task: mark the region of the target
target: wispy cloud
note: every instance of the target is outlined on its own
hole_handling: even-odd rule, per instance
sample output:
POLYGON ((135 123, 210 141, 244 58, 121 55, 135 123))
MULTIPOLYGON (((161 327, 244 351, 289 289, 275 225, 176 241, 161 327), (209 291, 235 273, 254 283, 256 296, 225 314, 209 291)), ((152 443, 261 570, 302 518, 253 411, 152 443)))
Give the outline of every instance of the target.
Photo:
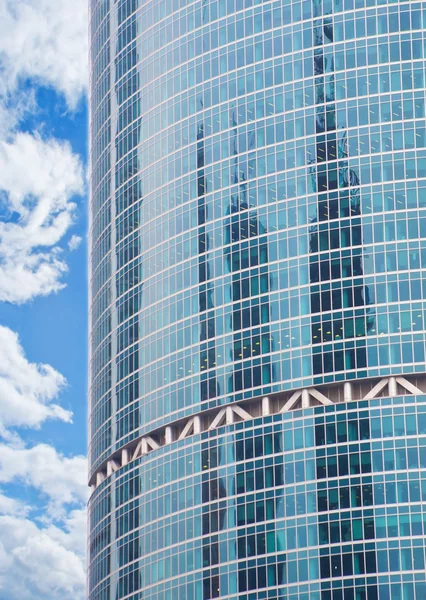
POLYGON ((19 133, 19 123, 32 111, 36 110, 36 85, 48 86, 64 97, 69 107, 73 110, 87 87, 87 0, 0 0, 0 255, 0 301, 20 303, 57 291, 64 286, 63 277, 67 270, 66 263, 61 255, 61 244, 63 237, 74 222, 75 196, 83 193, 83 170, 79 159, 66 142, 44 137, 36 130, 19 133))
POLYGON ((19 482, 29 486, 42 493, 48 502, 52 517, 58 518, 65 506, 86 502, 88 498, 88 489, 86 480, 87 464, 85 457, 75 456, 69 458, 60 454, 51 446, 47 444, 39 444, 31 448, 18 448, 0 443, 0 484, 6 484, 19 482))
POLYGON ((0 223, 0 300, 16 303, 23 303, 37 296, 55 292, 63 287, 62 275, 68 270, 66 264, 61 256, 59 243, 74 221, 75 204, 72 198, 83 191, 83 178, 81 162, 67 143, 51 139, 43 140, 41 137, 19 132, 11 142, 0 142, 0 198, 3 213, 7 214, 8 219, 0 223))
POLYGON ((68 243, 68 247, 70 251, 74 251, 74 250, 78 249, 82 241, 82 237, 75 235, 73 235, 70 239, 68 243))
POLYGON ((58 405, 58 398, 65 384, 65 378, 50 366, 31 363, 26 358, 16 333, 5 327, 0 327, 0 414, 4 422, 0 424, 0 473, 0 485, 5 489, 0 494, 0 599, 17 600, 83 600, 85 587, 86 503, 89 495, 86 481, 87 461, 83 456, 65 456, 48 444, 29 445, 16 433, 5 427, 15 427, 19 432, 24 427, 38 427, 47 419, 71 420, 72 414, 58 405), (11 497, 6 493, 11 485, 16 497, 11 497), (29 504, 25 497, 30 497, 34 505, 29 504))
POLYGON ((21 501, 14 498, 9 497, 5 495, 0 491, 0 516, 20 516, 28 514, 30 508, 21 501))
POLYGON ((0 49, 2 73, 0 91, 5 96, 15 90, 21 83, 27 79, 49 86, 64 94, 70 107, 75 108, 79 99, 86 89, 87 83, 87 0, 4 0, 0 0, 0 49))
POLYGON ((6 327, 0 325, 0 423, 4 428, 15 427, 33 427, 37 428, 48 419, 58 419, 63 421, 70 422, 73 414, 59 405, 56 401, 59 394, 65 384, 65 378, 49 365, 39 365, 28 361, 20 344, 17 334, 6 327))
MULTIPOLYGON (((58 291, 65 285, 67 268, 65 248, 75 249, 81 241, 78 235, 68 235, 77 217, 76 197, 84 193, 83 165, 68 143, 48 136, 49 125, 38 121, 38 86, 48 87, 64 100, 69 111, 75 111, 87 87, 87 0, 0 0, 0 301, 20 304, 58 291), (19 130, 25 121, 25 131, 19 130)), ((28 359, 16 333, 0 325, 0 519, 0 598, 10 600, 83 600, 85 593, 85 564, 86 527, 85 504, 87 500, 86 459, 81 456, 65 456, 48 444, 30 444, 25 441, 25 429, 38 429, 48 420, 71 422, 72 412, 61 406, 60 397, 66 383, 65 378, 50 365, 35 363, 28 359)))

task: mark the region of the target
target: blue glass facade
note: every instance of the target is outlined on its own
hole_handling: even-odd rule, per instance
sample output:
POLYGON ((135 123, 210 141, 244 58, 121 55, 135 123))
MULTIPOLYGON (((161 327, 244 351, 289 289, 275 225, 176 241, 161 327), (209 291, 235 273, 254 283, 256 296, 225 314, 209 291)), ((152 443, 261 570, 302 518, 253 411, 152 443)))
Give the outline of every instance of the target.
POLYGON ((425 598, 424 477, 426 432, 421 377, 425 372, 426 224, 426 127, 425 112, 426 2, 379 0, 90 0, 91 59, 90 452, 89 600, 178 600, 243 599, 376 600, 425 598), (366 384, 369 390, 389 376, 389 387, 377 392, 391 397, 350 402, 352 391, 328 400, 316 387, 366 384), (250 412, 251 401, 268 398, 261 415, 250 412), (236 407, 237 413, 221 412, 222 407, 236 407))
POLYGON ((137 460, 118 471, 97 488, 91 499, 91 557, 90 580, 91 598, 151 598, 169 600, 200 600, 204 598, 314 600, 424 599, 426 592, 425 553, 426 537, 426 396, 412 397, 407 396, 305 409, 237 424, 183 440, 137 460))

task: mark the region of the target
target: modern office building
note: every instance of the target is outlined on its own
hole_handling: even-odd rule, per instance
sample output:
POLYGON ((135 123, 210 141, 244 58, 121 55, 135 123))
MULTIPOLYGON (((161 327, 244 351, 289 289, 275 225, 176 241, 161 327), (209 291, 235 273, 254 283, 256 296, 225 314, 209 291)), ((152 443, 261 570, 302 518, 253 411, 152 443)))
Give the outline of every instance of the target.
POLYGON ((378 0, 90 0, 91 55, 90 450, 89 555, 88 598, 96 600, 426 600, 426 374, 425 349, 426 253, 426 121, 425 117, 426 1, 378 0))

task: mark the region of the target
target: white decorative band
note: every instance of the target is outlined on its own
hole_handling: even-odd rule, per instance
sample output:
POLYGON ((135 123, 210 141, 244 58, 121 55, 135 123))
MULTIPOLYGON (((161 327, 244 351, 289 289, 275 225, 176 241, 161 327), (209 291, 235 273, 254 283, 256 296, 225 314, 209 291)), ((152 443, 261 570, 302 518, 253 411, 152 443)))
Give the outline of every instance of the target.
POLYGON ((400 395, 420 395, 426 393, 426 375, 410 376, 411 377, 393 376, 378 380, 367 379, 322 386, 305 388, 295 391, 283 392, 217 407, 169 424, 153 431, 127 444, 100 465, 89 481, 92 492, 113 473, 136 459, 162 447, 194 435, 238 422, 252 420, 259 417, 272 415, 321 405, 325 406, 345 402, 368 400, 380 397, 394 397, 400 395))

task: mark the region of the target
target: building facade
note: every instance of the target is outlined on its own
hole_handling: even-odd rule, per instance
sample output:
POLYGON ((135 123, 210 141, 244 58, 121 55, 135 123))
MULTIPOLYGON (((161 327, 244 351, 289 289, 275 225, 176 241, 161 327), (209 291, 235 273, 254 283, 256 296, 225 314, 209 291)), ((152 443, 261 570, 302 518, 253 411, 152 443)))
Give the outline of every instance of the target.
POLYGON ((88 598, 92 600, 422 600, 426 597, 426 323, 426 121, 425 116, 426 2, 383 0, 90 0, 91 81, 90 86, 91 187, 90 226, 90 469, 88 598))

